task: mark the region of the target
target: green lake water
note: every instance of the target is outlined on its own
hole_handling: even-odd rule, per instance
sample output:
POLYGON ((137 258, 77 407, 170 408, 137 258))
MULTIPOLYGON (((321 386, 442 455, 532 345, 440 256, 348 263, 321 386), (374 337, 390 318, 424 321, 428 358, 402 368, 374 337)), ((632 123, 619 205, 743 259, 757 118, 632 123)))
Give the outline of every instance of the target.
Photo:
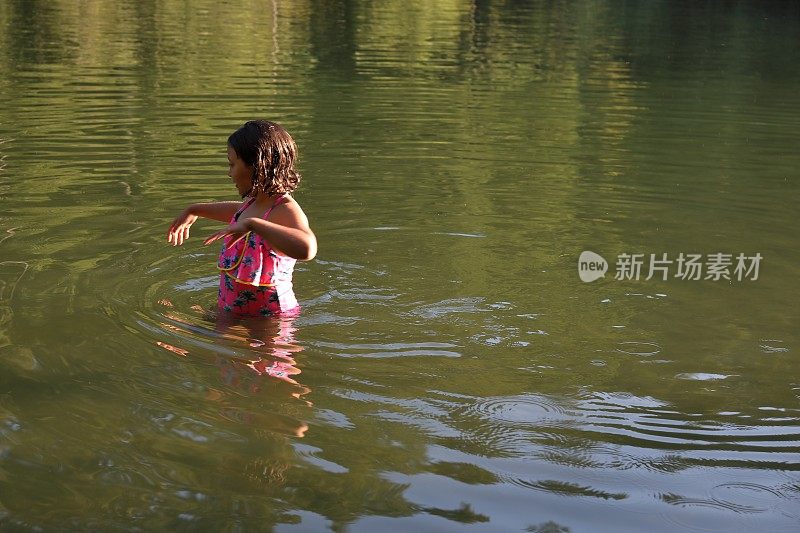
POLYGON ((800 8, 794 3, 402 1, 98 2, 11 0, 0 3, 0 530, 427 531, 796 531, 800 520, 800 241, 800 8), (215 316, 218 247, 201 244, 221 224, 200 220, 184 247, 169 247, 164 236, 170 222, 188 202, 237 199, 227 172, 225 139, 233 130, 252 117, 284 124, 299 144, 303 181, 296 195, 320 240, 318 257, 295 268, 295 291, 304 311, 296 320, 232 323, 215 316), (605 277, 589 283, 579 278, 578 257, 592 250, 609 262, 605 277), (623 254, 644 254, 640 279, 616 279, 623 254), (677 277, 679 255, 700 254, 701 280, 677 277), (758 273, 736 270, 738 255, 761 258, 758 273), (674 261, 649 279, 650 255, 674 261))

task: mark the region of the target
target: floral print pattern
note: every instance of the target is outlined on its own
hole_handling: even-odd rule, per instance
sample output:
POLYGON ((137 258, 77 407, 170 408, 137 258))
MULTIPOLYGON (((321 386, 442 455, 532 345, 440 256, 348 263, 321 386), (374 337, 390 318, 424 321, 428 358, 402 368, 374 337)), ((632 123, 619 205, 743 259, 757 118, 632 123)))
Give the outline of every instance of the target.
MULTIPOLYGON (((224 311, 243 316, 271 316, 296 314, 300 309, 293 292, 292 283, 292 275, 296 259, 278 254, 267 242, 253 231, 232 246, 229 246, 230 236, 225 238, 223 244, 218 263, 220 271, 219 298, 219 308, 224 311)), ((262 218, 266 219, 273 208, 287 200, 286 195, 278 198, 262 218)), ((252 199, 242 205, 230 222, 235 222, 246 207, 252 203, 252 199)))

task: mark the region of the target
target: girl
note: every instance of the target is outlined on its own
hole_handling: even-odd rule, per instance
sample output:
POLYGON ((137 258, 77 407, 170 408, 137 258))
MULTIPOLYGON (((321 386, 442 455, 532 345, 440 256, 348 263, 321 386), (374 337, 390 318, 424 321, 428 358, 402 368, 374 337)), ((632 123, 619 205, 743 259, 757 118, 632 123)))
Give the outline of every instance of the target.
POLYGON ((228 227, 213 234, 203 241, 206 245, 223 238, 223 244, 218 263, 220 278, 218 305, 221 310, 235 315, 252 316, 295 315, 300 309, 292 289, 292 273, 296 260, 311 260, 316 254, 317 247, 316 238, 301 207, 290 195, 296 188, 302 176, 293 168, 297 157, 297 148, 292 138, 280 125, 264 120, 254 120, 246 123, 229 137, 227 146, 229 173, 238 192, 245 201, 190 204, 172 223, 167 234, 169 244, 180 245, 189 237, 189 229, 199 216, 229 223, 228 227))

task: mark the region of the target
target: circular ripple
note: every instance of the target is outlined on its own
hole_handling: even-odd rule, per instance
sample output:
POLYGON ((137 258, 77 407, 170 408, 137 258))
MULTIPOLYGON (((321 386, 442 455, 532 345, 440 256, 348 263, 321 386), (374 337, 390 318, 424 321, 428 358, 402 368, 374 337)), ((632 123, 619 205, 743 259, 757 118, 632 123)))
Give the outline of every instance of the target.
POLYGON ((562 420, 570 418, 568 411, 554 399, 537 395, 526 395, 513 397, 494 397, 483 399, 475 404, 470 408, 481 415, 494 421, 516 424, 535 424, 543 421, 562 420))
POLYGON ((776 489, 766 486, 753 483, 738 482, 719 484, 710 491, 715 500, 729 502, 733 505, 750 509, 754 512, 761 512, 766 511, 775 507, 783 500, 788 497, 776 489))

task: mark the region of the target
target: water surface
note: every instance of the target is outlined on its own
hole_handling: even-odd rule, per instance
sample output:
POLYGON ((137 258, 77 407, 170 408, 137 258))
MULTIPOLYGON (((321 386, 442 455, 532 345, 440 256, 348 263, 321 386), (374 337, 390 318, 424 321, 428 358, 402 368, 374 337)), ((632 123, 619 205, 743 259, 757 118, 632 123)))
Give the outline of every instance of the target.
POLYGON ((711 7, 665 2, 340 2, 274 2, 234 5, 211 2, 4 2, 0 14, 0 526, 19 530, 110 529, 440 530, 565 531, 790 531, 800 521, 800 409, 797 216, 800 121, 800 10, 787 2, 763 6, 737 2, 711 7), (299 265, 294 279, 304 314, 295 320, 237 324, 215 318, 216 252, 201 243, 219 225, 200 220, 183 248, 167 247, 164 231, 187 202, 236 198, 226 171, 225 138, 245 120, 265 117, 284 124, 300 144, 302 185, 297 194, 321 242, 317 260, 299 265), (621 254, 762 254, 758 280, 614 280, 615 259, 621 254), (577 259, 590 249, 612 263, 605 279, 583 284, 577 274, 577 259))

